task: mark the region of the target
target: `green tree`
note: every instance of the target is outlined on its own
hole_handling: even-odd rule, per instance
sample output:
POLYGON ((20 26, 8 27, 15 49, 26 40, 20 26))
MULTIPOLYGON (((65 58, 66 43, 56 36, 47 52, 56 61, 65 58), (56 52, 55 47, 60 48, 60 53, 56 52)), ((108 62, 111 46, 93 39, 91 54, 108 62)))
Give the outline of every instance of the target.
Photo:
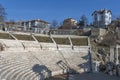
POLYGON ((88 20, 86 16, 84 15, 82 15, 78 23, 78 26, 81 28, 83 28, 87 26, 88 24, 88 20))

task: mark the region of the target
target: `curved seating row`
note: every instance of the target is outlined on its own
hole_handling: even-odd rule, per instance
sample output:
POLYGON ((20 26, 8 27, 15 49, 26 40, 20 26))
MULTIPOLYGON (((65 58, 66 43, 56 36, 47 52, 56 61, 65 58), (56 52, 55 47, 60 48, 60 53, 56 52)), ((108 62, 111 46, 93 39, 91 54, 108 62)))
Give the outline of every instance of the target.
POLYGON ((89 71, 88 50, 89 47, 77 47, 79 46, 73 47, 76 49, 70 49, 71 46, 66 45, 55 45, 54 43, 39 43, 35 41, 30 41, 6 40, 1 40, 0 38, 0 43, 5 46, 6 49, 5 50, 0 52, 0 77, 1 79, 10 80, 41 80, 47 77, 56 75, 65 73, 66 72, 68 68, 73 69, 76 71, 81 71, 79 72, 85 71, 84 67, 85 68, 89 71), (86 65, 81 65, 81 64, 85 64, 86 65), (58 46, 58 50, 57 47, 57 46, 58 46))
MULTIPOLYGON (((20 52, 18 51, 14 52, 10 51, 12 52, 5 51, 7 52, 1 52, 0 55, 2 58, 0 60, 2 66, 0 66, 1 71, 0 73, 2 74, 0 74, 3 79, 5 78, 5 79, 16 80, 23 80, 28 77, 29 78, 28 76, 31 76, 33 79, 33 76, 36 80, 36 78, 39 78, 37 77, 35 78, 35 76, 38 76, 39 75, 34 73, 33 69, 32 69, 35 64, 43 65, 46 67, 40 67, 40 69, 42 69, 46 71, 48 70, 48 73, 47 72, 43 74, 47 74, 55 75, 64 73, 65 70, 70 67, 71 68, 77 71, 80 70, 82 71, 84 68, 78 65, 85 63, 85 64, 87 63, 88 63, 88 57, 88 53, 76 51, 71 50, 65 51, 67 50, 41 50, 39 51, 24 51, 20 52)), ((87 64, 86 66, 88 66, 85 68, 89 68, 89 65, 87 64)), ((32 80, 32 79, 28 79, 31 80, 32 80)), ((27 78, 26 80, 28 80, 27 78)))

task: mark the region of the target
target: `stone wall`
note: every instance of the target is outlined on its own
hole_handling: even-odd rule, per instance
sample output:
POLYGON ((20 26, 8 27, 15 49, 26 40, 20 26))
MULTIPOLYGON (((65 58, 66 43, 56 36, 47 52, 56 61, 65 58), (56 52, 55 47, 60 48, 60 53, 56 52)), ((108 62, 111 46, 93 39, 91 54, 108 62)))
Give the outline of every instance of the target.
POLYGON ((96 36, 99 37, 97 36, 102 36, 106 34, 108 32, 104 29, 100 28, 95 28, 91 30, 91 36, 96 36))

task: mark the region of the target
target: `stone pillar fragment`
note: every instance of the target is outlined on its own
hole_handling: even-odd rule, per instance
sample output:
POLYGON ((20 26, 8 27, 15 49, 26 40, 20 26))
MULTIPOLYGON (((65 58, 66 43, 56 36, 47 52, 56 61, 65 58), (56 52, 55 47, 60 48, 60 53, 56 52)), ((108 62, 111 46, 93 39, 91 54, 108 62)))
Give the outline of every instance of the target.
POLYGON ((118 46, 116 44, 115 51, 115 61, 116 65, 120 63, 119 62, 118 56, 119 58, 118 53, 118 46))

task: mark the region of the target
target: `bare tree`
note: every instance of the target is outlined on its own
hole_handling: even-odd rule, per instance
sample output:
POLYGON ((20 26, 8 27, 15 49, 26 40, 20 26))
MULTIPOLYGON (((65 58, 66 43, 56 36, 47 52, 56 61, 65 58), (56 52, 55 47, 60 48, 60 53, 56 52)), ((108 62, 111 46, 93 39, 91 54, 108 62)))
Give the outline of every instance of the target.
POLYGON ((0 22, 4 22, 5 20, 6 14, 5 9, 0 3, 0 22))
POLYGON ((58 27, 58 23, 57 20, 53 20, 52 22, 52 26, 50 26, 54 29, 58 27))

